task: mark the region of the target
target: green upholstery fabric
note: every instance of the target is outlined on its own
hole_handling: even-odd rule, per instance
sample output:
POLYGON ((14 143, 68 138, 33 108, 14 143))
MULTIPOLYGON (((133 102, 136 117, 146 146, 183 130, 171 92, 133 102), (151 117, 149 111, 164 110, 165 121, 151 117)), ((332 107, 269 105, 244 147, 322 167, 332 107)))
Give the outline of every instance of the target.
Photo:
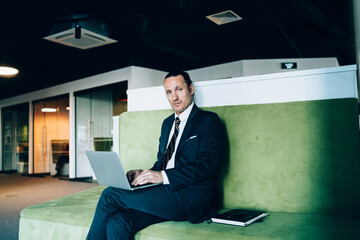
POLYGON ((19 235, 19 239, 37 239, 52 239, 50 240, 61 239, 85 239, 91 223, 99 197, 105 186, 100 186, 77 193, 23 209, 20 216, 19 235))
POLYGON ((40 220, 45 221, 55 221, 60 223, 64 223, 72 225, 83 226, 87 227, 91 224, 95 209, 97 203, 100 195, 105 186, 100 186, 87 190, 81 191, 81 192, 64 197, 26 208, 21 212, 21 218, 28 218, 40 220))
POLYGON ((240 206, 247 208, 258 208, 271 211, 316 213, 323 214, 347 214, 360 216, 360 175, 358 119, 357 100, 353 99, 335 100, 286 103, 287 104, 270 104, 246 106, 239 106, 211 109, 217 112, 225 122, 230 144, 230 161, 226 166, 223 176, 224 200, 224 206, 230 208, 240 206))
MULTIPOLYGON (((53 220, 51 221, 46 221, 28 218, 21 217, 20 224, 19 239, 24 240, 42 240, 40 239, 47 240, 82 240, 86 239, 87 234, 89 230, 89 227, 85 227, 81 226, 59 223, 53 220)), ((58 215, 62 215, 60 211, 58 215)))
POLYGON ((127 112, 120 115, 119 128, 119 156, 126 170, 137 169, 137 168, 148 169, 152 167, 157 158, 157 154, 162 121, 168 116, 174 112, 170 110, 162 110, 158 111, 127 112))
MULTIPOLYGON (((160 224, 156 224, 145 229, 136 234, 135 240, 156 240, 160 239, 169 240, 182 240, 186 239, 191 240, 216 240, 220 239, 227 240, 235 239, 250 240, 274 240, 278 239, 287 240, 307 240, 311 239, 322 240, 330 240, 335 239, 348 240, 357 239, 353 236, 360 236, 360 219, 348 217, 290 213, 284 213, 270 212, 270 215, 261 223, 255 223, 250 226, 245 228, 205 222, 200 224, 192 224, 188 222, 165 222, 160 224)), ((62 217, 63 212, 59 211, 57 217, 51 220, 41 220, 22 217, 20 221, 20 234, 19 239, 24 240, 44 239, 59 240, 76 240, 85 239, 88 231, 90 223, 87 227, 68 223, 59 223, 58 219, 62 217)), ((46 214, 47 210, 45 206, 43 208, 39 207, 38 212, 46 214)), ((66 214, 71 214, 71 208, 65 209, 66 214)), ((63 222, 66 222, 64 217, 63 222)), ((86 220, 91 222, 91 219, 86 220)))
POLYGON ((270 215, 261 223, 255 223, 248 227, 239 227, 213 223, 209 224, 205 222, 200 224, 193 224, 186 222, 167 222, 151 226, 143 230, 137 234, 135 239, 148 240, 164 239, 179 240, 190 239, 197 240, 201 239, 208 240, 230 240, 234 239, 249 240, 311 240, 326 240, 339 239, 344 240, 357 239, 356 236, 360 236, 360 218, 354 218, 306 214, 288 213, 282 213, 270 212, 270 215))
MULTIPOLYGON (((187 222, 165 222, 148 227, 136 234, 135 239, 145 240, 166 239, 257 239, 296 239, 356 239, 360 234, 360 174, 358 116, 357 99, 337 99, 332 100, 236 106, 212 107, 207 109, 218 113, 223 122, 227 135, 227 152, 224 157, 224 162, 219 175, 219 187, 222 198, 222 208, 237 208, 262 209, 271 213, 263 223, 257 223, 245 228, 216 224, 191 224, 187 222)), ((19 239, 84 239, 89 228, 97 201, 104 187, 99 187, 24 209, 21 214, 19 239)), ((130 112, 120 115, 120 157, 126 169, 150 168, 156 159, 161 121, 173 111, 167 110, 159 111, 130 112)))
MULTIPOLYGON (((360 175, 359 144, 357 99, 338 99, 301 102, 234 106, 205 108, 218 114, 224 123, 228 137, 228 153, 225 158, 219 184, 224 195, 223 206, 227 208, 241 207, 255 209, 284 212, 302 212, 306 213, 360 215, 360 175)), ((155 162, 162 119, 172 113, 170 110, 146 112, 131 112, 120 115, 120 158, 124 161, 125 169, 148 168, 155 162)))

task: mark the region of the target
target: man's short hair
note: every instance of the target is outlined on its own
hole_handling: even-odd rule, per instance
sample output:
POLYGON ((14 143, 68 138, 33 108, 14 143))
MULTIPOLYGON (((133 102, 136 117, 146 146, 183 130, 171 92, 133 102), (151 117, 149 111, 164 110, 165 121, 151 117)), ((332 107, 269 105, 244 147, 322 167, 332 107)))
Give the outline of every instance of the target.
POLYGON ((187 72, 181 71, 171 71, 173 72, 169 72, 165 77, 165 79, 169 78, 170 77, 175 77, 181 75, 184 79, 184 80, 188 87, 192 84, 192 80, 190 78, 189 74, 187 72))

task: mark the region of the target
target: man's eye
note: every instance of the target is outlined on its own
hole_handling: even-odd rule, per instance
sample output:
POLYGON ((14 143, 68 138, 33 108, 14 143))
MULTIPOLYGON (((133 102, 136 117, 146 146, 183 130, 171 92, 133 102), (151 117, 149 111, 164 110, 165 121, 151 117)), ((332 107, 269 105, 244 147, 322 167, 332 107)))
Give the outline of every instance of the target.
POLYGON ((171 94, 171 91, 167 91, 166 93, 167 95, 171 94))
POLYGON ((180 88, 177 90, 181 92, 183 89, 184 88, 180 88))

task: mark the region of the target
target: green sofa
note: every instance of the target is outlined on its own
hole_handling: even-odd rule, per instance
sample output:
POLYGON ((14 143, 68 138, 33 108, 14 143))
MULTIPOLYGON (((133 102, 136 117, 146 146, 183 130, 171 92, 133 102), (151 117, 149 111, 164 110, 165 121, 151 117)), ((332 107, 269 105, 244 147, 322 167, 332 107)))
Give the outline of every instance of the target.
MULTIPOLYGON (((240 227, 211 223, 192 224, 188 222, 166 222, 153 225, 137 233, 135 239, 147 240, 164 239, 225 239, 263 240, 268 239, 298 240, 360 239, 360 171, 359 148, 359 116, 357 98, 340 99, 268 104, 214 107, 205 108, 219 114, 227 134, 227 150, 222 167, 219 171, 220 212, 232 208, 241 208, 263 210, 271 214, 261 223, 255 223, 247 227, 240 227)), ((100 186, 68 196, 24 209, 21 213, 19 239, 84 239, 91 223, 97 201, 104 187, 100 186)), ((155 160, 162 119, 172 113, 169 109, 158 111, 128 112, 120 115, 119 152, 126 169, 151 167, 155 160)))

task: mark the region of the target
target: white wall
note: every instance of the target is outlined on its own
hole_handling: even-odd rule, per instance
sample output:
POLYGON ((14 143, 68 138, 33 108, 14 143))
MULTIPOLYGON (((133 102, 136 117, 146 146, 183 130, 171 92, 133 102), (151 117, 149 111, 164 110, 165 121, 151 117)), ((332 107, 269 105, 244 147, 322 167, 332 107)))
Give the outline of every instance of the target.
MULTIPOLYGON (((191 79, 198 84, 203 81, 236 78, 246 76, 250 76, 273 73, 282 73, 297 72, 301 70, 334 67, 338 67, 338 62, 336 58, 309 58, 307 59, 278 59, 256 60, 244 60, 212 66, 204 68, 187 71, 190 75, 191 79), (297 69, 285 70, 281 68, 281 62, 297 62, 297 69)), ((128 107, 129 111, 140 109, 151 109, 155 106, 168 106, 165 98, 164 100, 162 87, 158 88, 156 86, 162 86, 166 72, 154 71, 149 72, 149 69, 144 69, 135 74, 137 75, 132 74, 136 79, 129 90, 136 90, 135 92, 139 95, 144 94, 147 99, 142 99, 138 97, 134 97, 134 94, 128 94, 128 107), (155 86, 155 90, 151 88, 155 86)), ((264 97, 269 95, 264 93, 264 97)))
POLYGON ((196 82, 203 81, 223 79, 238 77, 244 76, 243 63, 246 60, 242 60, 240 61, 239 61, 212 66, 193 70, 187 71, 189 74, 192 80, 196 82))
MULTIPOLYGON (((195 90, 195 101, 199 107, 208 106, 217 106, 232 105, 253 104, 274 103, 298 101, 303 101, 340 98, 357 98, 356 65, 307 70, 242 77, 227 79, 206 81, 194 82, 195 90)), ((170 107, 164 92, 163 86, 128 90, 128 111, 141 111, 146 110, 169 109, 170 107)))
POLYGON ((239 77, 266 74, 273 73, 290 72, 302 70, 323 68, 334 67, 339 66, 336 58, 309 58, 305 59, 277 59, 255 60, 244 60, 228 63, 192 70, 188 71, 192 79, 197 82, 201 81, 205 81, 217 79, 223 79, 239 77), (297 62, 297 69, 281 69, 281 62, 297 62))
MULTIPOLYGON (((127 80, 129 89, 134 89, 158 86, 163 85, 163 80, 167 72, 160 71, 146 68, 132 66, 85 78, 59 85, 6 99, 0 100, 0 108, 14 105, 22 103, 51 97, 97 87, 127 80)), ((255 75, 270 73, 296 71, 307 69, 330 67, 338 66, 337 58, 314 58, 310 59, 281 59, 259 60, 244 60, 188 71, 192 79, 197 82, 202 81, 215 80, 255 75), (280 62, 298 61, 298 70, 280 70, 280 62)))
POLYGON ((131 76, 133 80, 129 86, 128 88, 131 89, 141 88, 155 86, 162 85, 164 77, 167 73, 162 71, 154 70, 145 68, 137 67, 132 67, 131 76))
POLYGON ((290 72, 302 70, 317 69, 322 68, 335 67, 339 66, 338 62, 336 58, 308 58, 306 59, 281 59, 259 60, 247 60, 243 61, 243 76, 250 76, 264 74, 273 73, 290 72), (297 62, 297 69, 281 69, 281 63, 286 62, 297 62))
POLYGON ((44 89, 25 94, 20 95, 10 98, 0 100, 0 108, 14 105, 26 102, 57 96, 64 94, 71 93, 85 89, 89 89, 105 85, 128 80, 131 81, 131 67, 113 71, 97 75, 63 84, 58 85, 44 89))

